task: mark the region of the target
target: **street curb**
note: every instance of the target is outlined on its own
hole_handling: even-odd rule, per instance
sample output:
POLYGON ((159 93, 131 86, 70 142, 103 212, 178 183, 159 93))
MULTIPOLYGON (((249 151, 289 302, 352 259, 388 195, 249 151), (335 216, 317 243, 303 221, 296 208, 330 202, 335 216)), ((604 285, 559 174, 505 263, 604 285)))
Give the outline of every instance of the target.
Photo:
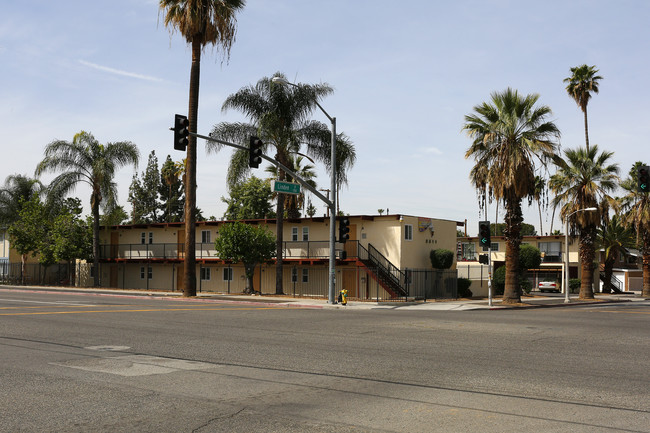
POLYGON ((578 306, 593 305, 615 304, 618 303, 628 303, 633 301, 631 300, 604 300, 602 301, 573 301, 569 303, 549 304, 528 304, 525 306, 520 306, 516 305, 510 306, 497 306, 489 307, 488 310, 499 310, 522 309, 528 309, 568 307, 578 306))

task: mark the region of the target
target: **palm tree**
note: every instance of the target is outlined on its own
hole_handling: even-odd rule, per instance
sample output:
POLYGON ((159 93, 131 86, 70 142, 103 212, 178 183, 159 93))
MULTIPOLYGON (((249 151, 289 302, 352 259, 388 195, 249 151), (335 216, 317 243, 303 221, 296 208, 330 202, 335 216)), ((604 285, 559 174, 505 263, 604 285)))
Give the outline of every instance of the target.
POLYGON ((605 250, 604 267, 603 265, 604 279, 603 292, 611 293, 612 289, 616 290, 612 284, 613 266, 620 253, 635 245, 633 233, 631 230, 623 225, 618 215, 615 215, 610 219, 597 230, 597 245, 601 248, 605 250))
POLYGON ((99 229, 100 217, 99 213, 100 205, 109 210, 116 205, 116 185, 113 181, 117 169, 130 164, 137 166, 139 158, 138 148, 132 143, 127 141, 101 144, 88 132, 82 131, 75 135, 72 141, 54 140, 45 147, 45 157, 38 165, 36 169, 36 176, 46 172, 62 171, 51 183, 49 189, 51 194, 61 197, 74 190, 78 183, 87 183, 91 189, 91 197, 90 201, 93 221, 93 251, 94 285, 99 287, 99 229))
MULTIPOLYGON (((263 77, 255 85, 246 86, 228 97, 222 106, 222 110, 236 109, 245 114, 252 123, 220 123, 213 128, 211 135, 215 138, 248 146, 250 135, 258 136, 264 143, 263 150, 264 154, 273 153, 276 161, 286 166, 291 166, 290 156, 298 154, 304 144, 307 154, 317 161, 324 163, 330 172, 331 133, 327 125, 310 119, 311 114, 317 107, 317 102, 334 91, 328 84, 288 86, 273 83, 269 77, 263 77)), ((353 165, 356 157, 354 147, 344 134, 337 134, 337 182, 345 184, 347 170, 353 165)), ((276 216, 277 242, 276 261, 276 294, 282 294, 282 261, 283 227, 285 199, 281 193, 277 199, 276 216)), ((231 187, 246 178, 250 172, 247 150, 238 150, 233 153, 227 176, 227 184, 231 187)), ((224 146, 217 143, 207 143, 207 152, 217 152, 224 146)), ((286 173, 282 170, 278 171, 278 180, 286 180, 286 173)), ((284 78, 281 73, 274 74, 284 78)))
POLYGON ((598 83, 603 77, 596 75, 599 71, 595 66, 588 66, 584 63, 583 65, 571 68, 570 69, 572 75, 562 81, 567 83, 566 90, 570 97, 574 99, 584 114, 584 124, 585 130, 586 150, 589 151, 588 123, 587 116, 587 106, 592 93, 599 93, 598 83))
POLYGON ((474 113, 465 116, 465 123, 463 128, 473 140, 472 144, 465 154, 466 158, 473 157, 476 162, 470 173, 470 180, 484 200, 487 194, 503 203, 505 209, 506 275, 503 303, 520 303, 519 273, 518 268, 519 247, 521 243, 521 225, 523 221, 521 205, 522 198, 534 196, 535 187, 535 161, 540 162, 543 166, 556 150, 560 132, 554 123, 546 120, 551 111, 547 106, 535 106, 540 95, 533 94, 523 97, 515 90, 509 88, 504 91, 492 93, 490 102, 485 102, 474 107, 474 113))
MULTIPOLYGON (((304 180, 311 186, 316 188, 316 183, 313 179, 316 177, 315 166, 310 164, 302 165, 305 157, 299 155, 297 156, 289 155, 290 165, 287 167, 289 168, 304 180)), ((304 206, 306 193, 302 188, 300 194, 282 194, 285 198, 285 207, 288 218, 300 218, 300 211, 304 206)), ((274 166, 269 166, 264 170, 271 174, 273 179, 278 179, 278 168, 274 166)), ((278 194, 274 193, 272 197, 278 199, 278 194)), ((293 181, 293 177, 289 176, 289 179, 293 181)))
POLYGON ((637 167, 645 164, 640 162, 636 162, 630 171, 629 176, 620 186, 628 193, 621 200, 622 208, 625 212, 622 218, 624 224, 628 227, 635 229, 637 236, 636 243, 641 251, 642 255, 643 281, 642 296, 646 297, 650 297, 650 194, 646 192, 641 192, 637 190, 637 167))
POLYGON ((589 150, 585 148, 569 149, 565 151, 565 160, 558 156, 555 160, 557 171, 550 179, 549 186, 555 194, 553 201, 554 205, 561 206, 560 213, 563 220, 569 215, 573 214, 569 221, 572 231, 578 230, 580 238, 579 251, 582 272, 579 299, 594 299, 593 282, 596 235, 596 230, 600 222, 606 220, 610 208, 614 203, 614 199, 608 195, 617 188, 618 176, 618 165, 608 163, 613 152, 606 152, 598 153, 598 146, 594 145, 589 150), (580 210, 594 207, 598 210, 593 212, 580 212, 580 210))
MULTIPOLYGON (((208 43, 224 50, 224 55, 228 58, 236 33, 236 13, 245 6, 245 0, 159 0, 160 12, 164 14, 164 24, 171 29, 172 33, 177 30, 191 46, 192 58, 190 78, 188 119, 190 131, 197 132, 201 52, 208 43)), ((196 260, 195 256, 196 198, 196 137, 190 134, 187 150, 185 193, 185 249, 183 289, 183 295, 187 297, 196 296, 196 260)))
POLYGON ((0 191, 0 225, 8 226, 16 221, 24 203, 30 200, 34 194, 41 195, 45 190, 44 186, 38 179, 34 179, 24 175, 17 174, 8 176, 5 180, 4 186, 0 191))

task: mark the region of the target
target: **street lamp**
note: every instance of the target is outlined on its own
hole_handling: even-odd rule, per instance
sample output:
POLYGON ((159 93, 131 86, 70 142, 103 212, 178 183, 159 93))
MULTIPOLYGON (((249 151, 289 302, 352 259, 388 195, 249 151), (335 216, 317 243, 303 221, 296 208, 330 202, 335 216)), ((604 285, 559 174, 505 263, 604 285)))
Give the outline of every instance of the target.
MULTIPOLYGON (((328 301, 331 305, 336 303, 335 296, 335 236, 336 214, 336 118, 329 115, 317 101, 314 101, 318 107, 325 115, 331 123, 331 185, 330 213, 329 265, 328 301)), ((290 82, 280 76, 274 76, 271 81, 276 84, 293 86, 300 89, 300 86, 290 82)))
POLYGON ((564 303, 570 303, 569 286, 569 268, 568 235, 569 228, 568 224, 569 218, 576 213, 581 212, 595 211, 598 209, 595 207, 590 207, 588 208, 580 209, 573 212, 569 214, 565 217, 565 275, 564 287, 565 297, 564 303))

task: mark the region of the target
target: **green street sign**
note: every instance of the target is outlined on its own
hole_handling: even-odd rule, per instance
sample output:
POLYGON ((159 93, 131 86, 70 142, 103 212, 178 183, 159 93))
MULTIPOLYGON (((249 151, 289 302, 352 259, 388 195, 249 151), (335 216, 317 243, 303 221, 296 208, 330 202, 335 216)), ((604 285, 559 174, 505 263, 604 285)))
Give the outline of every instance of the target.
POLYGON ((300 194, 300 184, 280 181, 275 181, 271 181, 271 188, 273 192, 283 193, 288 194, 300 194))

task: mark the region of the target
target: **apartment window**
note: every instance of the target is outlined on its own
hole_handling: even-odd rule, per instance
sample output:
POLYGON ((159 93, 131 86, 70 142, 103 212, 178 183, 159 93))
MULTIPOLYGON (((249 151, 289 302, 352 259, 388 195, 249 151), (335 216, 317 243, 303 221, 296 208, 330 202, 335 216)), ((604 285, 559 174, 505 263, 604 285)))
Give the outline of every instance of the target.
POLYGON ((308 283, 309 281, 309 269, 307 268, 303 268, 302 271, 302 282, 304 283, 308 283))
POLYGON ((305 241, 309 241, 309 227, 303 227, 302 232, 302 240, 305 241))
POLYGON ((201 243, 207 244, 205 243, 211 243, 211 232, 208 230, 204 230, 202 231, 201 232, 201 243))
POLYGON ((461 251, 460 260, 476 260, 476 256, 475 245, 474 243, 461 243, 461 251))
POLYGON ((298 227, 292 227, 292 241, 298 241, 298 227))
MULTIPOLYGON (((152 279, 153 275, 152 267, 147 267, 146 270, 146 278, 148 279, 152 279)), ((141 279, 145 279, 145 268, 143 265, 140 269, 140 277, 141 279)))
POLYGON ((149 244, 153 244, 153 232, 149 232, 148 235, 148 242, 149 244))
POLYGON ((409 241, 413 240, 413 225, 407 224, 404 226, 405 230, 405 237, 404 239, 409 241))
POLYGON ((200 279, 203 281, 209 281, 211 278, 211 268, 201 267, 200 270, 200 279))
POLYGON ((499 243, 493 242, 492 242, 490 246, 490 248, 492 252, 499 251, 499 243))
POLYGON ((233 279, 233 268, 228 267, 223 269, 223 280, 226 281, 232 281, 233 279))
POLYGON ((561 242, 539 242, 538 247, 541 253, 544 253, 545 256, 560 257, 562 248, 561 242))
POLYGON ((146 244, 146 232, 142 232, 141 235, 141 244, 146 244))

